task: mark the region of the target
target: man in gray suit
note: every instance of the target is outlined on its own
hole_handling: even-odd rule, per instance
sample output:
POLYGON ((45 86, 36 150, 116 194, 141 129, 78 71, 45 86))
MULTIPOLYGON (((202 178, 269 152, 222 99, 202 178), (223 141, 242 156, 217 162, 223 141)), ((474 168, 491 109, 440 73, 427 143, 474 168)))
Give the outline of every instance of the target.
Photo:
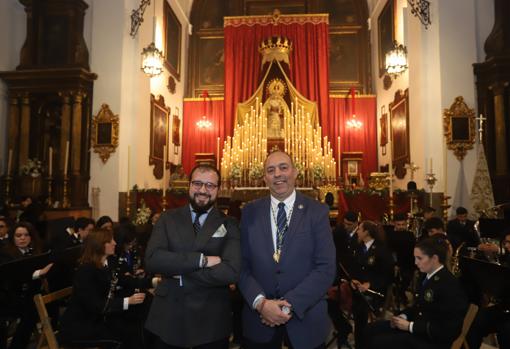
POLYGON ((154 228, 146 252, 146 268, 149 272, 161 274, 164 280, 156 287, 154 299, 146 323, 146 328, 159 337, 156 349, 186 348, 215 349, 228 349, 228 338, 231 332, 231 310, 229 294, 229 284, 236 283, 240 272, 240 235, 238 226, 235 220, 222 214, 214 205, 217 196, 220 180, 220 175, 217 169, 209 165, 200 164, 192 170, 189 190, 190 204, 183 207, 164 212, 154 228))
POLYGON ((243 310, 243 329, 246 349, 279 349, 285 341, 290 348, 302 349, 325 348, 324 342, 330 330, 330 322, 327 311, 326 294, 335 276, 335 249, 329 224, 328 207, 295 191, 295 182, 297 171, 289 155, 279 150, 270 154, 265 161, 265 172, 264 179, 270 190, 271 195, 247 204, 243 210, 241 224, 242 237, 241 244, 243 262, 239 284, 240 289, 247 303, 243 310))

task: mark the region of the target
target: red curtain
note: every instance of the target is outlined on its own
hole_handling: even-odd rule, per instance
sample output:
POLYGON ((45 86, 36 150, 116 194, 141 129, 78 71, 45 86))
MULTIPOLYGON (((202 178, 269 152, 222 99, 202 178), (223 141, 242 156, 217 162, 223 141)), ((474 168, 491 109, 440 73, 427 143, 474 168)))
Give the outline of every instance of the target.
POLYGON ((227 129, 224 120, 224 103, 223 99, 216 99, 206 98, 205 103, 203 99, 185 99, 183 109, 182 155, 182 163, 185 171, 188 175, 195 164, 195 153, 214 153, 218 158, 217 149, 217 138, 220 137, 220 154, 223 148, 223 140, 232 133, 232 128, 230 125, 227 129), (206 129, 201 129, 196 126, 197 121, 201 120, 203 115, 212 123, 211 127, 206 129))
POLYGON ((366 181, 370 173, 378 170, 377 149, 377 128, 376 105, 376 96, 365 96, 357 97, 355 102, 356 118, 364 124, 359 130, 347 128, 346 123, 352 116, 352 100, 347 96, 339 98, 335 97, 330 98, 328 123, 323 128, 334 145, 334 151, 335 157, 338 161, 338 136, 341 136, 341 152, 362 151, 363 155, 362 171, 364 180, 366 181))
POLYGON ((272 36, 286 36, 294 44, 290 56, 290 78, 296 88, 302 95, 311 100, 317 102, 321 126, 328 125, 329 76, 328 67, 329 63, 328 56, 329 48, 327 15, 310 15, 308 16, 282 16, 276 26, 269 17, 226 18, 224 31, 225 73, 225 123, 232 127, 235 119, 237 103, 244 101, 253 94, 259 83, 261 71, 261 56, 257 49, 262 41, 272 36))

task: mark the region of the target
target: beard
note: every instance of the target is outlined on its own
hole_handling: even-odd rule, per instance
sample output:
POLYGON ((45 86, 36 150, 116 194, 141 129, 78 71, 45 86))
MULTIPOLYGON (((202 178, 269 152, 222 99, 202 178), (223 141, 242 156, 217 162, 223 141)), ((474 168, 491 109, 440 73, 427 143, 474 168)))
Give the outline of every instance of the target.
POLYGON ((190 204, 195 212, 200 213, 204 213, 208 211, 215 203, 216 201, 212 199, 210 194, 204 193, 195 193, 189 196, 189 198, 190 204), (208 201, 206 203, 200 202, 198 198, 201 196, 208 197, 208 201))

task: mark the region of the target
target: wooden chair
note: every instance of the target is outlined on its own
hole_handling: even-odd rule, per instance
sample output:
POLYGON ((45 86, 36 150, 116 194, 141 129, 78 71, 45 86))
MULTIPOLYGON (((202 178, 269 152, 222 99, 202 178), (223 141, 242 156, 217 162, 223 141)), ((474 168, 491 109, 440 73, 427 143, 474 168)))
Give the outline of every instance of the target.
POLYGON ((451 349, 460 349, 462 348, 469 349, 469 346, 465 338, 470 328, 472 323, 474 320, 478 310, 478 305, 470 304, 467 312, 465 316, 461 333, 457 339, 452 343, 451 349))
POLYGON ((56 339, 54 331, 51 324, 51 320, 49 316, 46 308, 46 304, 51 303, 56 301, 70 296, 72 292, 72 287, 69 287, 50 293, 46 295, 36 294, 34 298, 35 305, 39 316, 42 329, 42 333, 37 344, 37 349, 41 348, 56 349, 60 348, 56 339), (45 344, 46 342, 46 346, 42 346, 45 344))

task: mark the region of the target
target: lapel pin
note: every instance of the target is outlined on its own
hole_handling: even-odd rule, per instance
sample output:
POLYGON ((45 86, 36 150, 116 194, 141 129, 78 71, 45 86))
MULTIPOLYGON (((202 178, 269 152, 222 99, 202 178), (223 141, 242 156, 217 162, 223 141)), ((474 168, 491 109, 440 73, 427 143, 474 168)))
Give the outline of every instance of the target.
POLYGON ((298 209, 302 209, 305 207, 301 204, 299 204, 298 207, 298 209))

